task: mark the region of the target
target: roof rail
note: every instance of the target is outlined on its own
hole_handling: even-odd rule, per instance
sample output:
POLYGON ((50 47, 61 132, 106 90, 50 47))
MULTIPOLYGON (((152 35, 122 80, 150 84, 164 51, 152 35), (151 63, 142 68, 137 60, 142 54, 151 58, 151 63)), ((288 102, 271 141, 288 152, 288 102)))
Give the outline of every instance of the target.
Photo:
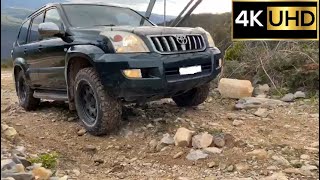
POLYGON ((40 10, 44 8, 52 5, 53 5, 58 3, 49 3, 45 5, 38 9, 32 13, 26 18, 28 18, 35 14, 36 13, 40 10))

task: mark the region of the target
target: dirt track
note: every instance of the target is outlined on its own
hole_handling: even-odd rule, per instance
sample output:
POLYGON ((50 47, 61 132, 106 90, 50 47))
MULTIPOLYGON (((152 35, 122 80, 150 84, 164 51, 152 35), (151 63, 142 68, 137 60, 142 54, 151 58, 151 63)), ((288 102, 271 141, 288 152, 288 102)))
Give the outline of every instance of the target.
MULTIPOLYGON (((97 137, 87 134, 78 137, 77 133, 81 126, 77 120, 70 121, 76 114, 68 111, 67 105, 58 103, 42 102, 38 111, 26 112, 18 106, 13 82, 10 71, 1 71, 1 121, 15 128, 19 134, 19 140, 15 143, 25 145, 29 154, 38 154, 46 152, 57 151, 60 155, 57 176, 64 174, 75 179, 155 179, 178 179, 184 177, 190 179, 202 179, 206 178, 227 179, 246 178, 259 179, 281 171, 286 172, 288 168, 293 168, 294 160, 298 161, 305 165, 314 165, 318 166, 319 156, 317 151, 318 147, 308 149, 319 140, 319 114, 318 101, 303 100, 293 103, 286 107, 271 109, 269 118, 262 118, 252 115, 252 111, 233 111, 234 101, 220 98, 214 95, 205 103, 197 108, 178 108, 171 100, 166 100, 149 103, 147 107, 139 107, 127 106, 125 112, 122 124, 121 131, 117 134, 101 137, 97 137), (165 132, 173 135, 178 127, 185 127, 198 132, 207 131, 211 133, 223 132, 234 137, 229 146, 224 148, 221 154, 210 155, 208 158, 194 162, 185 159, 191 148, 182 148, 171 146, 160 152, 150 152, 148 145, 152 139, 160 140, 165 132), (258 159, 246 154, 255 149, 266 149, 269 155, 267 159, 258 159), (271 157, 278 154, 292 163, 288 166, 281 165, 271 157), (228 119, 229 113, 235 113, 236 119, 244 121, 244 125, 238 126, 232 125, 233 120, 228 119), (90 144, 98 149, 94 152, 88 151, 85 147, 90 144), (212 162, 217 162, 218 167, 208 168, 207 163, 212 162), (179 159, 173 159, 174 155, 181 151, 185 152, 179 159), (239 167, 245 166, 245 170, 227 168, 231 165, 239 167), (306 154, 311 157, 306 160, 299 159, 302 154, 306 154), (80 172, 79 177, 71 172, 77 168, 80 172), (96 164, 94 160, 102 160, 104 163, 96 164)), ((319 179, 318 168, 307 175, 284 173, 289 179, 319 179)))

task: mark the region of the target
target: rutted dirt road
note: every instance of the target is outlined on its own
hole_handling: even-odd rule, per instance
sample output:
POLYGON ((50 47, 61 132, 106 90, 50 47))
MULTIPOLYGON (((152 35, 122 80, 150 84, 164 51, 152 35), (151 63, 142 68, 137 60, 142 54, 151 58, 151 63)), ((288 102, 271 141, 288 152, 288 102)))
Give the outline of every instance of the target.
MULTIPOLYGON (((258 117, 252 114, 255 110, 239 111, 233 109, 235 101, 221 98, 213 92, 207 102, 195 108, 179 108, 170 100, 164 100, 150 103, 143 107, 126 106, 120 133, 99 137, 88 134, 79 137, 77 133, 81 127, 74 112, 69 112, 66 104, 51 102, 42 102, 38 111, 26 112, 18 106, 12 78, 10 71, 1 71, 1 121, 15 128, 20 136, 14 145, 24 145, 29 154, 38 154, 55 151, 60 154, 59 162, 55 176, 69 175, 69 178, 86 180, 93 179, 183 179, 234 179, 241 178, 262 179, 266 177, 273 179, 288 177, 286 179, 319 179, 318 171, 319 161, 318 149, 319 131, 319 115, 318 100, 300 100, 290 104, 286 107, 273 108, 269 110, 269 116, 265 118, 258 117), (195 161, 186 160, 186 156, 192 148, 184 148, 171 145, 156 152, 151 150, 149 142, 153 140, 160 140, 163 134, 168 133, 173 136, 179 127, 185 127, 198 133, 207 131, 212 134, 221 134, 228 135, 227 144, 221 153, 210 154, 207 158, 195 161), (257 154, 248 153, 258 149, 263 149, 267 151, 267 156, 262 158, 257 154), (184 152, 180 158, 172 158, 179 152, 184 152), (233 120, 240 120, 244 124, 235 124, 233 120), (80 175, 74 172, 80 170, 80 175), (214 166, 209 168, 208 163, 214 166)), ((2 136, 1 145, 9 146, 6 142, 2 136)))

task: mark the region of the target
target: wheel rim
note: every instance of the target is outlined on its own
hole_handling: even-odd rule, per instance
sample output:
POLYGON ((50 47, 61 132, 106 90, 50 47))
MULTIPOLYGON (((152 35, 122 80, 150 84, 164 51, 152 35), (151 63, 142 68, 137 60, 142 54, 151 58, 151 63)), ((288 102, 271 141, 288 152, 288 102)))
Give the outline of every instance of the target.
POLYGON ((96 97, 95 99, 95 94, 93 90, 90 85, 86 82, 85 81, 81 81, 79 84, 78 88, 79 90, 79 100, 82 111, 84 115, 84 117, 83 119, 85 123, 89 125, 93 125, 95 123, 97 116, 98 109, 97 102, 96 97))
POLYGON ((19 100, 22 102, 24 102, 26 98, 26 94, 27 86, 23 78, 20 78, 18 82, 18 92, 19 100))

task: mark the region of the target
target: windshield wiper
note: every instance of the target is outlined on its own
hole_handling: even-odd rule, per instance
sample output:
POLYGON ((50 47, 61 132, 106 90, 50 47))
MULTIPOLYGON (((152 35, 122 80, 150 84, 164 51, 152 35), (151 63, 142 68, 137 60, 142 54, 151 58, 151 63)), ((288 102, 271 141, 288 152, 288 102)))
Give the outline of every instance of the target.
POLYGON ((93 25, 96 26, 117 26, 113 24, 107 24, 105 25, 93 25))

